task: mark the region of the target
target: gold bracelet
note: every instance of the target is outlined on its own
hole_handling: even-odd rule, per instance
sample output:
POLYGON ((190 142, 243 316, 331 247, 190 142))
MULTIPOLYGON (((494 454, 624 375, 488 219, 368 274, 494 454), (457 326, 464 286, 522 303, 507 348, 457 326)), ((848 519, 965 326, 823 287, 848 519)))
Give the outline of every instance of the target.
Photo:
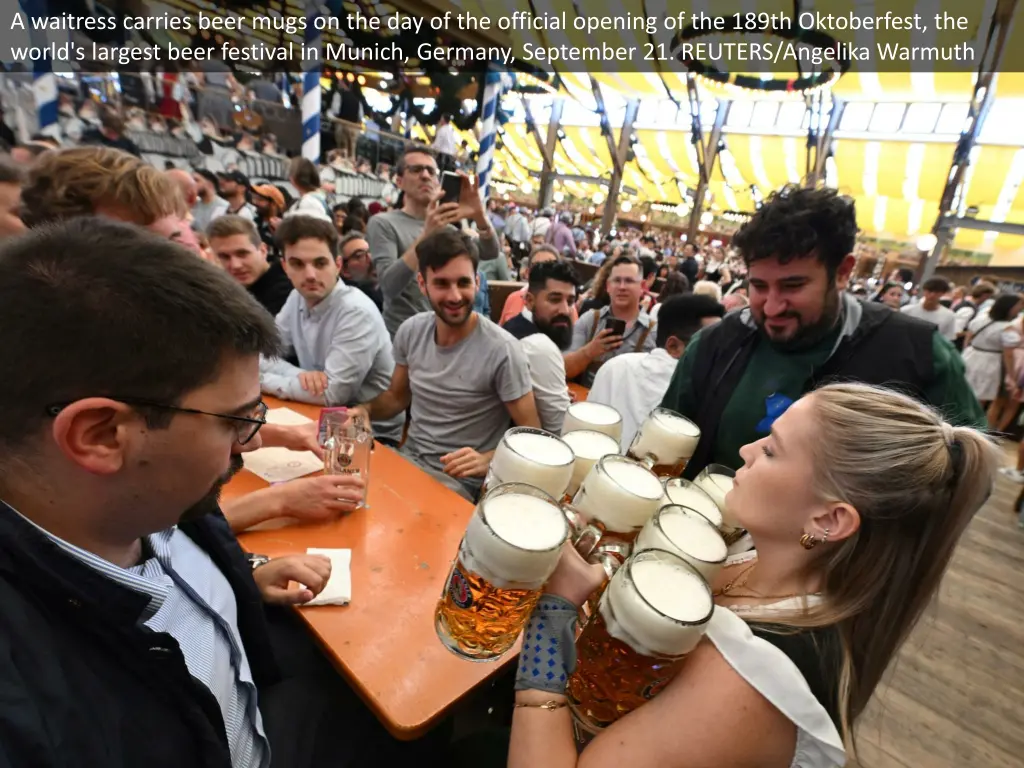
POLYGON ((535 708, 550 711, 567 706, 567 701, 563 701, 559 702, 552 700, 540 704, 522 703, 514 703, 514 708, 535 708))

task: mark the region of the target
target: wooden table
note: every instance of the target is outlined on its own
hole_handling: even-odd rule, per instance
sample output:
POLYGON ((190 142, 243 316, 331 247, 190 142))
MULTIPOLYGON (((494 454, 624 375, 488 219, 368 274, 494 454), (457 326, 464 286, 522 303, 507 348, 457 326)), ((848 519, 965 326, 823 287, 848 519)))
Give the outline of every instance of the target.
POLYGON ((574 397, 576 402, 584 401, 588 399, 589 392, 588 388, 570 381, 567 386, 570 392, 574 397))
MULTIPOLYGON (((395 737, 407 741, 425 734, 455 702, 515 658, 514 652, 498 663, 474 663, 457 658, 440 643, 434 630, 434 611, 473 506, 390 449, 378 444, 372 456, 367 508, 327 524, 295 524, 243 533, 238 537, 245 550, 276 556, 306 552, 307 547, 351 548, 352 601, 350 605, 300 608, 299 613, 341 672, 395 737)), ((234 498, 267 486, 263 479, 243 470, 223 489, 223 498, 234 498)), ((318 407, 264 398, 271 408, 286 407, 316 420, 318 407)))

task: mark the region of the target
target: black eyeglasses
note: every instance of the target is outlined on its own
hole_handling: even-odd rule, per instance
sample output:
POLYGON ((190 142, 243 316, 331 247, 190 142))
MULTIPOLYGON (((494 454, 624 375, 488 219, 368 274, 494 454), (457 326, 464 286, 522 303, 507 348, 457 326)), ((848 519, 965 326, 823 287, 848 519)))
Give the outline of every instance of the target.
POLYGON ((404 171, 412 174, 417 175, 425 171, 428 172, 428 176, 435 177, 438 173, 438 168, 432 165, 424 165, 419 164, 415 165, 406 165, 404 171))
POLYGON ((370 255, 370 251, 363 249, 358 249, 343 257, 343 261, 348 261, 356 259, 368 258, 370 255))
MULTIPOLYGON (((109 397, 109 399, 135 406, 161 409, 181 413, 213 416, 235 422, 238 443, 243 445, 251 441, 263 425, 267 423, 266 416, 268 408, 267 404, 261 401, 255 406, 252 415, 248 416, 230 415, 174 406, 141 399, 117 397, 109 397)), ((46 413, 53 418, 71 403, 62 403, 46 406, 46 413)))

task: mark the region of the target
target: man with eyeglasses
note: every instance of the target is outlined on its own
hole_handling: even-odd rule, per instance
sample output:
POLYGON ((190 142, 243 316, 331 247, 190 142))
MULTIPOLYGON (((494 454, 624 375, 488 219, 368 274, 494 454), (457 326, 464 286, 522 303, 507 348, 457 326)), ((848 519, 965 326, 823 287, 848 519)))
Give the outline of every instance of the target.
POLYGON ((571 350, 586 355, 589 360, 579 379, 584 386, 591 386, 595 375, 603 363, 617 355, 630 352, 648 352, 656 348, 655 323, 640 307, 640 300, 643 293, 643 269, 638 259, 632 255, 622 254, 615 258, 607 282, 607 288, 610 299, 609 305, 598 309, 591 309, 581 315, 574 329, 571 350), (600 339, 602 344, 594 344, 595 339, 600 339), (624 332, 618 332, 624 322, 624 332))
POLYGON ((341 237, 339 249, 339 265, 340 273, 346 284, 356 287, 373 300, 379 311, 383 312, 383 296, 377 282, 375 269, 367 242, 363 233, 359 232, 351 232, 341 237))
POLYGON ((430 304, 417 285, 416 278, 420 268, 415 247, 429 235, 442 228, 451 227, 466 218, 475 224, 479 233, 478 249, 480 261, 496 259, 500 254, 498 242, 481 200, 475 183, 463 174, 460 201, 442 203, 437 163, 431 150, 424 147, 412 147, 405 150, 397 163, 396 185, 403 194, 402 208, 375 215, 369 219, 366 234, 384 301, 384 319, 388 331, 393 338, 401 323, 416 314, 431 310, 430 304))
POLYGON ((308 650, 290 645, 277 656, 263 602, 304 603, 322 589, 331 572, 328 559, 305 555, 284 556, 252 568, 218 510, 218 492, 242 464, 242 455, 261 446, 259 430, 265 417, 258 376, 259 355, 274 353, 279 339, 271 317, 228 275, 176 245, 139 228, 98 218, 77 218, 27 233, 0 246, 0 369, 19 373, 0 379, 0 619, 0 742, 5 764, 172 767, 208 765, 263 768, 273 765, 390 765, 414 762, 331 672, 284 677, 277 662, 308 650))

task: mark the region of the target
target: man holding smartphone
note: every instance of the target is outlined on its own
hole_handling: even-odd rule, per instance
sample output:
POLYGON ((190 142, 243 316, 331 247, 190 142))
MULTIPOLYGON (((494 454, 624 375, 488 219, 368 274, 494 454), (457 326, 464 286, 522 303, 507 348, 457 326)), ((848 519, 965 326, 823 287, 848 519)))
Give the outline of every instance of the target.
POLYGON ((403 207, 370 217, 366 233, 384 302, 383 315, 388 332, 394 336, 402 322, 418 313, 431 310, 430 303, 418 288, 415 278, 420 269, 415 247, 430 234, 445 227, 456 226, 463 218, 475 222, 479 234, 478 251, 481 262, 499 258, 500 248, 475 184, 468 176, 460 174, 461 188, 456 202, 442 202, 438 165, 431 150, 425 147, 411 147, 398 159, 396 185, 403 193, 403 207))
POLYGON ((574 329, 571 351, 592 355, 578 380, 585 386, 591 386, 597 371, 603 363, 617 355, 630 352, 648 352, 656 348, 655 323, 640 308, 640 301, 643 291, 643 268, 635 256, 623 254, 616 257, 608 277, 607 286, 610 302, 605 308, 587 310, 580 318, 574 329), (598 338, 602 339, 600 344, 591 343, 598 338))

